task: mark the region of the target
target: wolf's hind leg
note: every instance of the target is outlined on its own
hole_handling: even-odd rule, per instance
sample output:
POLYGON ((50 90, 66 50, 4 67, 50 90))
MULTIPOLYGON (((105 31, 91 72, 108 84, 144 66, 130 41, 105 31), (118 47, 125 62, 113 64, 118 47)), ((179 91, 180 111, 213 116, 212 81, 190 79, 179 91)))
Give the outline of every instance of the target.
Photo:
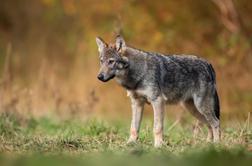
POLYGON ((211 141, 213 138, 213 132, 211 127, 208 123, 204 116, 205 115, 203 115, 199 112, 194 104, 193 99, 191 99, 184 101, 182 104, 182 106, 192 114, 197 120, 193 133, 193 137, 196 138, 199 132, 199 129, 202 124, 206 124, 208 128, 208 132, 207 141, 211 141))
POLYGON ((214 102, 214 98, 207 96, 204 99, 200 98, 194 100, 196 100, 195 105, 196 107, 204 117, 207 122, 210 126, 213 132, 213 140, 214 142, 218 142, 220 139, 220 121, 218 117, 217 117, 214 108, 215 110, 214 102))
POLYGON ((143 99, 134 97, 135 96, 130 96, 131 100, 132 112, 132 117, 130 131, 130 136, 127 142, 127 143, 136 142, 138 138, 139 132, 142 116, 143 111, 144 107, 144 103, 143 99))

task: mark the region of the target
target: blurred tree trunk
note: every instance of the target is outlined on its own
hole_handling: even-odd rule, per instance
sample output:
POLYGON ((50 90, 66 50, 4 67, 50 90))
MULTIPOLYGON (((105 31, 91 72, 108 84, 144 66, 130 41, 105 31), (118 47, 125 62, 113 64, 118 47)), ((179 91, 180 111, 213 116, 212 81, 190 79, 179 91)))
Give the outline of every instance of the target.
POLYGON ((3 110, 4 104, 4 95, 6 92, 10 93, 11 81, 12 77, 11 68, 11 60, 12 50, 12 46, 10 42, 7 46, 7 50, 4 64, 3 72, 2 74, 2 78, 0 78, 0 111, 3 110))
POLYGON ((238 57, 237 61, 243 61, 241 60, 247 59, 246 56, 249 59, 251 59, 250 55, 249 57, 247 56, 252 54, 252 51, 250 37, 251 35, 244 24, 243 23, 240 16, 235 7, 233 0, 212 0, 212 1, 217 7, 220 11, 220 19, 225 28, 233 34, 240 34, 243 39, 249 44, 248 53, 249 54, 242 54, 242 56, 238 57))
POLYGON ((212 0, 215 5, 219 8, 221 14, 220 17, 222 23, 225 27, 227 29, 232 33, 237 33, 239 32, 241 28, 241 24, 240 21, 239 16, 235 8, 234 4, 232 0, 212 0))
POLYGON ((4 89, 8 87, 6 86, 9 86, 10 83, 12 78, 11 67, 11 60, 12 50, 12 46, 10 42, 7 46, 7 51, 5 59, 4 66, 3 70, 2 77, 0 84, 0 87, 3 87, 4 89))

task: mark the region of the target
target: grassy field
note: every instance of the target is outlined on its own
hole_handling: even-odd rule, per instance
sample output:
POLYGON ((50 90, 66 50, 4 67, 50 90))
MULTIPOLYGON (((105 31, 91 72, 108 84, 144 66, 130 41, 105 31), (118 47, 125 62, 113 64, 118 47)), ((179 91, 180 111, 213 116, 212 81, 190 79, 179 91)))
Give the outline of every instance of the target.
POLYGON ((62 165, 81 165, 85 163, 91 164, 114 165, 122 164, 129 165, 129 163, 137 165, 150 165, 154 164, 167 165, 237 165, 251 165, 252 161, 252 131, 247 121, 239 125, 231 125, 227 123, 222 126, 222 143, 214 145, 205 142, 206 131, 203 129, 196 140, 192 138, 192 126, 188 124, 179 124, 172 128, 170 128, 172 121, 166 121, 165 134, 166 145, 160 149, 153 148, 152 141, 152 122, 150 119, 143 122, 139 143, 128 145, 125 143, 127 139, 129 127, 129 120, 125 121, 110 121, 90 120, 86 121, 76 120, 59 120, 56 118, 26 118, 13 114, 9 114, 3 113, 0 117, 0 165, 53 165, 57 164, 62 165))

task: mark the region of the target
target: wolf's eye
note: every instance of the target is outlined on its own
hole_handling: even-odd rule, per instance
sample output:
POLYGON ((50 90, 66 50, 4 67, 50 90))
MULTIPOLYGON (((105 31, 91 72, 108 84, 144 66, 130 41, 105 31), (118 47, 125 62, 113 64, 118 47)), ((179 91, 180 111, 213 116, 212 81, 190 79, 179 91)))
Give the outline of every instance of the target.
POLYGON ((108 64, 112 64, 116 61, 114 59, 109 59, 108 64))

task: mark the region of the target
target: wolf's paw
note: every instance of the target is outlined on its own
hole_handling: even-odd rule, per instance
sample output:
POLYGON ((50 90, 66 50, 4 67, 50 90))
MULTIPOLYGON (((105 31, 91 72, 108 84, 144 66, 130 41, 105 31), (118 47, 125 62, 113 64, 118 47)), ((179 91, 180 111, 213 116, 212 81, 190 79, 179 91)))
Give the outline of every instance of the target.
POLYGON ((213 138, 211 137, 207 137, 206 140, 207 143, 212 143, 213 142, 213 138))
POLYGON ((156 148, 160 148, 164 145, 164 141, 163 140, 159 140, 154 142, 154 147, 156 148))
POLYGON ((127 145, 132 145, 137 143, 137 139, 136 138, 132 138, 130 137, 127 142, 127 145))

